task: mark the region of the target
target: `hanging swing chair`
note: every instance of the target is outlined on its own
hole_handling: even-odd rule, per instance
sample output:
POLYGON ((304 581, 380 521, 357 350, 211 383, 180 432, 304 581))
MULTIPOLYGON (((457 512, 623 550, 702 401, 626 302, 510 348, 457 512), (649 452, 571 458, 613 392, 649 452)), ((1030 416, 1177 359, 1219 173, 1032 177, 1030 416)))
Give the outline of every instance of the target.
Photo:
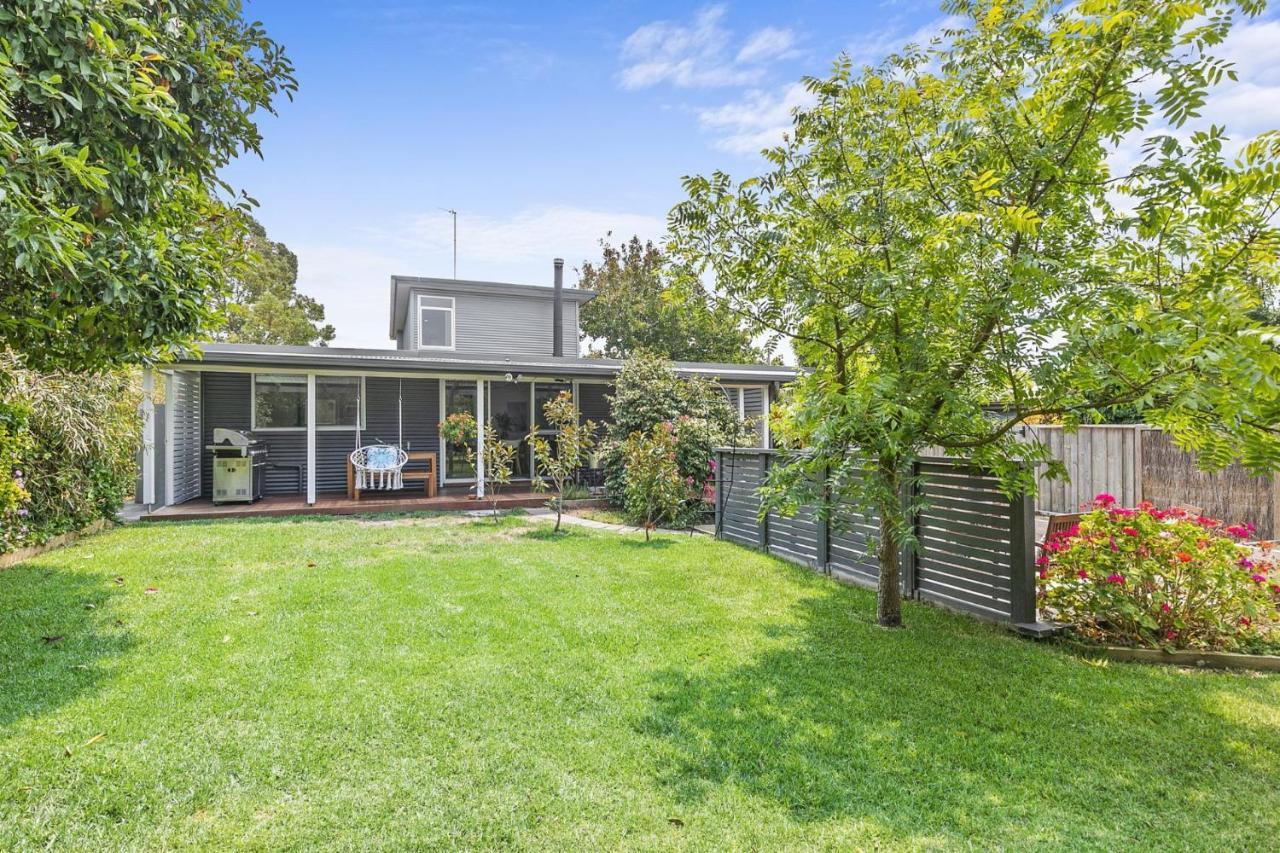
POLYGON ((351 461, 355 477, 355 487, 357 498, 361 491, 376 490, 398 490, 403 488, 403 468, 409 459, 406 452, 396 446, 379 444, 360 447, 351 453, 351 461))
MULTIPOLYGON (((354 496, 358 501, 361 491, 383 490, 387 491, 403 489, 403 470, 408 460, 408 455, 400 446, 381 443, 361 446, 361 429, 359 415, 365 402, 358 396, 356 403, 357 414, 355 428, 356 448, 349 456, 354 476, 354 496)), ((402 382, 397 391, 397 410, 398 430, 402 442, 403 425, 400 410, 402 403, 402 382)))

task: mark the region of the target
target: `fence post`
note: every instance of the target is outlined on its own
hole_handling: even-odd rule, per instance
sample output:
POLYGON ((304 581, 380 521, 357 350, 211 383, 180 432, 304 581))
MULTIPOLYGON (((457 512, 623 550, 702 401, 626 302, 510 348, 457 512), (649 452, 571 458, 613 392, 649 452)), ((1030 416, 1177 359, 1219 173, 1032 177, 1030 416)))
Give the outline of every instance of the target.
MULTIPOLYGON (((917 589, 916 576, 916 547, 914 543, 903 543, 900 554, 900 568, 902 593, 904 597, 914 597, 917 589)), ((918 459, 912 463, 909 479, 902 492, 901 498, 903 506, 909 510, 913 538, 918 541, 920 516, 918 511, 910 509, 917 495, 920 467, 918 459)))
POLYGON ((1011 599, 1010 603, 1011 619, 1015 624, 1037 622, 1035 571, 1034 563, 1035 543, 1034 499, 1025 493, 1011 501, 1010 534, 1011 549, 1010 572, 1011 599))
POLYGON ((822 483, 820 491, 821 498, 820 513, 822 518, 816 518, 816 555, 817 567, 824 573, 829 573, 830 537, 830 517, 831 501, 829 491, 829 466, 824 465, 822 473, 822 483))
POLYGON ((715 456, 715 493, 714 516, 714 529, 716 538, 722 538, 723 522, 723 511, 722 507, 723 497, 723 459, 724 455, 722 451, 717 450, 715 456))
MULTIPOLYGON (((759 548, 767 553, 769 548, 768 513, 758 513, 758 540, 759 548)), ((768 472, 770 459, 769 451, 763 449, 760 453, 760 487, 763 486, 768 472)), ((756 494, 758 508, 763 509, 763 503, 758 486, 756 494)))

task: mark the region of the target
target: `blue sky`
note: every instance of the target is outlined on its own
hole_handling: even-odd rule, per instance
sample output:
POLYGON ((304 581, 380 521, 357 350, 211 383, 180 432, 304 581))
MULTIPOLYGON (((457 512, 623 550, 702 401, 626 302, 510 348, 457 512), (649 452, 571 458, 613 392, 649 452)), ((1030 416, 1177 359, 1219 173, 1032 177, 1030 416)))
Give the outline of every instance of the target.
MULTIPOLYGON (((262 202, 258 214, 273 238, 287 243, 300 257, 299 287, 324 301, 342 346, 386 346, 386 295, 390 274, 451 275, 450 207, 459 210, 459 277, 549 284, 552 257, 565 256, 570 269, 592 255, 604 232, 658 238, 668 209, 680 199, 680 176, 721 168, 742 177, 760 171, 759 149, 778 140, 791 107, 804 100, 799 77, 824 73, 841 50, 870 61, 910 40, 924 40, 944 22, 933 3, 745 2, 700 5, 625 1, 599 3, 433 3, 402 0, 250 0, 246 14, 261 20, 296 62, 300 88, 296 99, 262 121, 264 159, 240 158, 225 176, 262 202)), ((1242 83, 1223 93, 1208 116, 1250 133, 1280 124, 1280 21, 1253 23, 1220 52, 1242 63, 1242 83)))

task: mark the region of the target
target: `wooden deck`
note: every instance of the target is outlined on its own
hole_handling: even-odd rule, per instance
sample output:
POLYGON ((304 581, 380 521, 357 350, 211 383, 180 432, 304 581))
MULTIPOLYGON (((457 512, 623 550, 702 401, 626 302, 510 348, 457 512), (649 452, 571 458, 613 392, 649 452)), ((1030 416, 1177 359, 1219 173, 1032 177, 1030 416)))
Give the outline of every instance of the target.
MULTIPOLYGON (((427 498, 417 489, 382 494, 365 492, 359 501, 350 499, 343 493, 319 494, 314 505, 308 506, 302 496, 295 495, 266 497, 252 504, 239 503, 215 505, 208 499, 197 499, 173 506, 159 508, 140 518, 145 521, 191 520, 316 514, 327 515, 347 515, 367 513, 482 510, 492 508, 489 498, 474 500, 467 489, 445 488, 436 497, 427 498)), ((546 503, 549 496, 526 489, 503 490, 497 502, 500 508, 539 507, 546 503)))

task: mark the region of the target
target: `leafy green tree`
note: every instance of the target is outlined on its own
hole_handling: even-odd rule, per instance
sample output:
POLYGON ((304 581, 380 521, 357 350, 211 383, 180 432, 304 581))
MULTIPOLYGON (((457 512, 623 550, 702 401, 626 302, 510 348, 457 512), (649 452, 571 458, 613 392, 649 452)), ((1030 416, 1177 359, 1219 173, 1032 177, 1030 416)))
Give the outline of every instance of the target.
POLYGON ((289 60, 258 24, 243 20, 240 0, 9 0, 0 7, 0 326, 0 345, 21 352, 29 365, 42 369, 89 369, 164 357, 172 348, 193 342, 214 322, 215 295, 234 273, 245 252, 246 221, 231 210, 247 203, 217 176, 242 151, 260 152, 260 135, 253 117, 296 88, 289 60))
POLYGON ((810 453, 775 470, 765 495, 775 507, 802 500, 876 510, 880 516, 878 622, 900 625, 899 547, 914 542, 901 497, 920 452, 931 445, 996 470, 1009 494, 1035 489, 1028 463, 1049 458, 1043 444, 1015 440, 1014 428, 1028 417, 1057 417, 1070 426, 1095 419, 1106 406, 1131 405, 1212 467, 1238 459, 1258 473, 1272 470, 1280 453, 1280 363, 1268 341, 1275 332, 1248 317, 1275 274, 1279 237, 1272 221, 1280 200, 1280 134, 1266 133, 1231 158, 1224 128, 1152 133, 1135 168, 1113 172, 1109 156, 1123 140, 1161 122, 1176 130, 1197 114, 1214 82, 1235 72, 1210 54, 1239 16, 1259 13, 1262 3, 1092 0, 1071 4, 1023 2, 947 2, 963 23, 930 48, 909 47, 874 69, 839 60, 829 78, 806 81, 816 103, 796 113, 790 140, 767 153, 771 171, 735 186, 725 174, 685 179, 688 196, 670 215, 677 258, 689 282, 710 271, 726 306, 791 343, 813 372, 799 379, 781 422, 810 453), (822 502, 814 484, 828 467, 836 501, 822 502))
POLYGON ((606 239, 601 241, 602 259, 599 264, 585 260, 580 270, 580 287, 598 292, 595 298, 580 308, 580 326, 585 336, 602 341, 600 354, 612 358, 625 358, 642 350, 674 360, 737 363, 752 363, 765 360, 735 314, 715 310, 700 289, 676 285, 666 277, 662 252, 650 242, 634 237, 616 248, 606 239))
POLYGON ((248 222, 250 255, 245 267, 231 282, 230 287, 220 298, 221 312, 226 324, 214 333, 214 340, 258 344, 325 345, 335 337, 335 328, 329 324, 324 324, 325 310, 322 303, 297 291, 297 257, 285 244, 269 240, 261 223, 245 213, 248 222))
POLYGON ((677 515, 687 496, 687 489, 681 477, 677 461, 677 441, 674 425, 670 422, 656 424, 647 432, 635 431, 623 442, 622 449, 628 474, 626 482, 624 508, 628 520, 643 527, 647 542, 660 520, 677 515))
POLYGON ((550 480, 556 495, 548 504, 556 513, 555 533, 560 531, 565 498, 566 487, 574 482, 578 471, 586 462, 596 445, 595 423, 589 420, 583 421, 570 392, 564 390, 542 407, 546 424, 556 431, 555 441, 539 434, 537 425, 532 426, 527 439, 534 453, 535 470, 532 482, 534 489, 540 491, 547 489, 546 480, 550 480))

